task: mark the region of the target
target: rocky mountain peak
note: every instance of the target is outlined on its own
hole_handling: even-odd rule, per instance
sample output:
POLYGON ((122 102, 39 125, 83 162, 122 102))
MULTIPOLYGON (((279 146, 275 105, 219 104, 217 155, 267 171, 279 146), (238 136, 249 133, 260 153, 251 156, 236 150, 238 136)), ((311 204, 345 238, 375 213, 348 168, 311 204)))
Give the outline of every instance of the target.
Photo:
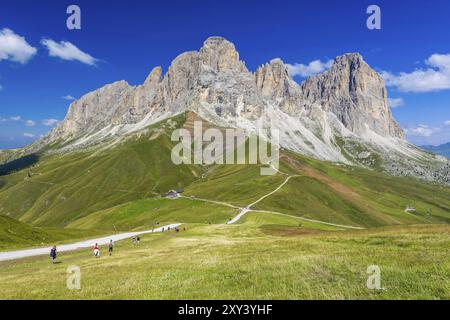
POLYGON ((214 114, 217 119, 225 117, 232 119, 242 116, 251 120, 259 117, 268 104, 295 118, 305 120, 309 116, 309 123, 317 122, 317 112, 311 112, 318 108, 326 112, 332 112, 346 128, 358 135, 363 134, 367 128, 385 137, 403 137, 403 133, 393 118, 388 107, 386 91, 382 77, 369 67, 360 55, 354 52, 337 57, 331 69, 324 73, 310 78, 299 85, 292 79, 286 66, 281 59, 274 59, 258 68, 254 74, 250 73, 240 59, 234 44, 221 37, 209 37, 199 50, 182 53, 174 59, 165 76, 160 66, 154 68, 142 86, 133 87, 122 81, 109 85, 88 94, 72 104, 65 120, 51 134, 51 140, 62 138, 81 136, 108 125, 133 125, 145 120, 147 124, 154 118, 159 119, 190 108, 201 110, 209 114, 214 114))
POLYGON ((262 129, 277 129, 280 134, 280 143, 283 148, 319 159, 368 166, 381 166, 393 174, 425 176, 428 180, 439 179, 448 182, 448 162, 438 159, 432 160, 438 171, 417 165, 430 157, 401 139, 405 134, 393 118, 387 102, 387 93, 383 78, 368 65, 359 54, 351 53, 337 57, 329 71, 309 78, 299 85, 293 80, 281 59, 274 59, 258 68, 255 73, 249 72, 232 43, 221 37, 211 37, 206 40, 201 50, 183 53, 174 59, 165 76, 160 66, 154 68, 142 85, 131 86, 125 81, 116 82, 89 93, 72 103, 65 119, 48 135, 25 150, 29 152, 36 152, 55 142, 61 142, 62 147, 55 152, 66 152, 105 145, 105 148, 156 123, 187 111, 192 111, 208 122, 221 127, 240 128, 247 132, 260 134, 262 129), (397 164, 407 162, 403 167, 407 169, 406 173, 400 172, 397 164))
POLYGON ((287 67, 281 59, 277 58, 265 64, 257 69, 255 73, 255 81, 258 88, 265 97, 269 97, 275 99, 288 95, 290 90, 292 90, 295 85, 290 75, 287 67))
POLYGON ((351 53, 340 56, 336 58, 331 69, 323 73, 310 78, 303 82, 301 86, 304 97, 312 103, 316 103, 322 106, 324 110, 333 112, 344 125, 349 129, 359 135, 364 134, 367 128, 374 131, 382 136, 403 138, 404 134, 402 130, 395 121, 388 106, 387 96, 387 92, 383 78, 366 63, 361 55, 356 53, 351 53))
POLYGON ((211 67, 214 70, 219 72, 229 70, 246 71, 244 63, 239 60, 239 54, 236 49, 233 43, 230 42, 224 38, 220 37, 209 37, 205 42, 199 53, 200 57, 200 61, 204 64, 211 67))
POLYGON ((144 83, 144 86, 151 86, 156 84, 162 81, 163 75, 162 67, 160 66, 156 66, 158 67, 153 68, 151 72, 148 76, 144 83))
POLYGON ((230 47, 235 49, 235 45, 223 37, 217 36, 211 36, 206 39, 203 44, 203 48, 208 49, 216 50, 221 47, 225 46, 230 47))
POLYGON ((341 64, 349 63, 353 63, 360 64, 364 62, 365 63, 363 56, 361 54, 354 52, 356 53, 347 53, 339 56, 335 58, 335 63, 343 63, 341 64))

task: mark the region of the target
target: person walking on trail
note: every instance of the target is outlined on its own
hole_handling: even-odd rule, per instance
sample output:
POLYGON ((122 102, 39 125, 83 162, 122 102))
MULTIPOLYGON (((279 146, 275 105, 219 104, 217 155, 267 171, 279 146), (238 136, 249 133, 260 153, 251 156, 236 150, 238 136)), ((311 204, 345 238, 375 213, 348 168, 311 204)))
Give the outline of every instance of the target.
POLYGON ((97 243, 96 243, 93 249, 94 256, 98 258, 100 257, 100 249, 97 243))
POLYGON ((50 251, 50 256, 52 260, 52 263, 55 264, 57 256, 57 250, 56 246, 53 246, 50 251))
POLYGON ((138 235, 136 239, 138 246, 140 243, 140 238, 138 235))
POLYGON ((109 255, 111 256, 113 252, 114 245, 113 240, 110 240, 109 246, 108 247, 109 255))

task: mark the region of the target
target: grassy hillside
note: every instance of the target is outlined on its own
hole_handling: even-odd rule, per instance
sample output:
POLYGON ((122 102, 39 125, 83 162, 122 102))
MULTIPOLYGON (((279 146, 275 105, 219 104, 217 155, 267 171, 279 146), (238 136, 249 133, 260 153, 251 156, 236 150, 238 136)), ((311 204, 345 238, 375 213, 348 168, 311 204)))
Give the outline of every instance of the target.
MULTIPOLYGON (((256 209, 273 211, 332 223, 365 227, 372 227, 401 224, 442 223, 450 223, 450 188, 437 185, 428 184, 412 179, 393 177, 382 173, 354 167, 335 164, 319 161, 283 151, 281 157, 280 171, 295 176, 279 191, 256 205, 256 209), (403 210, 409 205, 414 206, 417 211, 408 213, 403 210)), ((197 180, 187 188, 187 194, 202 198, 224 201, 240 206, 246 206, 277 187, 286 179, 286 175, 278 174, 274 176, 259 176, 259 166, 235 166, 225 165, 211 168, 205 179, 197 180)))
POLYGON ((102 231, 94 230, 56 229, 51 229, 34 227, 16 220, 9 217, 0 215, 0 251, 4 251, 14 249, 34 247, 38 247, 46 245, 51 245, 59 243, 62 241, 86 238, 95 235, 101 234, 102 231))
POLYGON ((331 164, 303 157, 290 153, 283 153, 282 162, 285 170, 299 175, 299 177, 289 181, 288 185, 278 193, 276 197, 271 197, 258 204, 258 207, 271 210, 282 208, 288 213, 337 223, 354 224, 365 227, 401 224, 434 223, 450 223, 450 188, 423 183, 413 179, 393 177, 385 174, 354 167, 331 164), (409 205, 414 206, 417 211, 408 213, 403 210, 409 205))
POLYGON ((105 255, 98 259, 92 257, 89 250, 61 254, 58 265, 52 265, 46 257, 31 258, 12 262, 0 262, 0 299, 449 299, 450 285, 450 257, 448 249, 450 245, 450 226, 413 226, 354 231, 317 230, 315 226, 299 226, 297 219, 252 213, 245 217, 244 223, 232 226, 218 225, 190 227, 185 231, 143 236, 141 246, 133 246, 130 241, 118 242, 113 257, 105 255), (369 290, 366 286, 368 265, 380 266, 382 290, 369 290), (68 290, 66 268, 73 265, 81 266, 81 290, 68 290))
POLYGON ((8 246, 8 248, 23 244, 26 245, 34 245, 39 244, 45 241, 49 238, 49 234, 41 229, 32 227, 26 224, 5 216, 0 215, 0 250, 8 246))
POLYGON ((0 150, 0 164, 4 164, 4 163, 8 162, 8 161, 10 157, 13 153, 13 151, 5 150, 0 150))
POLYGON ((186 194, 189 196, 193 195, 200 198, 222 201, 226 201, 239 206, 246 206, 264 195, 270 192, 280 185, 284 181, 285 177, 279 174, 266 176, 260 176, 260 165, 222 165, 209 168, 207 175, 202 179, 197 180, 186 189, 186 194))
POLYGON ((285 182, 287 175, 295 175, 283 188, 255 205, 253 209, 266 210, 331 223, 362 227, 374 227, 403 224, 437 224, 450 222, 450 188, 425 183, 418 180, 394 177, 375 171, 314 160, 286 151, 282 152, 280 168, 283 173, 272 176, 261 176, 259 165, 223 165, 207 166, 183 165, 175 166, 169 157, 174 143, 169 140, 174 128, 183 126, 187 117, 182 116, 156 124, 140 135, 132 137, 113 147, 67 154, 35 155, 33 163, 20 161, 0 167, 0 214, 8 215, 35 226, 62 228, 97 228, 105 230, 126 230, 144 228, 159 222, 223 223, 236 213, 235 209, 221 205, 183 199, 169 201, 157 198, 158 194, 177 188, 185 188, 185 195, 208 200, 221 201, 240 207, 245 207, 269 193, 285 182), (416 212, 404 212, 407 205, 416 207, 416 212))
POLYGON ((94 213, 73 222, 69 227, 79 229, 110 229, 114 226, 119 230, 150 229, 158 225, 166 225, 179 222, 181 221, 185 223, 218 224, 225 222, 237 214, 237 210, 222 206, 206 203, 200 201, 187 199, 181 199, 173 200, 161 198, 144 199, 128 203, 94 213))
MULTIPOLYGON (((289 161, 283 156, 283 170, 300 175, 292 179, 279 191, 255 205, 255 209, 274 211, 294 216, 350 226, 371 227, 401 224, 428 224, 448 222, 450 209, 448 189, 427 185, 417 187, 416 182, 408 179, 399 182, 398 178, 393 178, 377 173, 364 171, 348 178, 354 168, 326 165, 328 172, 321 171, 320 162, 309 165, 305 158, 294 159, 303 165, 298 169, 289 164, 294 158, 289 154, 289 161), (417 212, 406 213, 404 210, 407 204, 415 204, 417 212), (382 188, 376 188, 376 179, 382 179, 382 188)), ((90 214, 71 223, 67 227, 88 229, 92 228, 113 230, 113 225, 119 230, 143 229, 153 226, 156 222, 165 223, 183 222, 192 223, 223 223, 238 213, 238 210, 223 205, 207 203, 198 200, 182 199, 173 200, 154 198, 129 202, 90 214)), ((198 179, 186 188, 185 195, 203 199, 226 202, 243 208, 278 187, 286 177, 280 174, 273 176, 259 176, 259 166, 227 166, 210 167, 204 178, 198 179)))
POLYGON ((450 272, 450 188, 410 179, 395 178, 379 172, 311 159, 284 150, 281 155, 280 172, 272 176, 260 176, 260 165, 175 166, 169 158, 173 144, 170 140, 172 130, 183 125, 186 117, 180 116, 172 120, 162 122, 116 145, 67 154, 41 154, 0 166, 0 250, 66 241, 119 231, 142 230, 171 223, 184 223, 181 231, 143 236, 141 246, 133 246, 129 240, 117 243, 114 255, 93 259, 88 249, 62 254, 57 265, 50 264, 47 256, 0 263, 0 299, 170 299, 449 299, 450 283, 448 276, 450 272), (80 266, 82 273, 82 290, 72 291, 66 289, 66 268, 72 265, 80 266), (381 268, 383 290, 375 291, 366 288, 367 267, 375 264, 381 268), (184 188, 183 198, 165 199, 159 195, 175 188, 184 188), (232 225, 224 224, 250 204, 253 209, 232 225), (405 212, 406 206, 415 206, 416 212, 405 212), (364 228, 356 231, 348 227, 364 228))
POLYGON ((0 214, 6 214, 34 225, 50 227, 64 227, 76 220, 98 211, 131 201, 152 197, 159 193, 164 193, 171 189, 187 186, 197 177, 201 175, 201 169, 194 166, 177 166, 172 163, 170 155, 173 144, 170 140, 171 131, 165 129, 166 122, 149 130, 147 134, 132 138, 110 150, 98 152, 94 151, 81 152, 65 155, 43 155, 33 167, 22 170, 6 175, 0 176, 0 214))

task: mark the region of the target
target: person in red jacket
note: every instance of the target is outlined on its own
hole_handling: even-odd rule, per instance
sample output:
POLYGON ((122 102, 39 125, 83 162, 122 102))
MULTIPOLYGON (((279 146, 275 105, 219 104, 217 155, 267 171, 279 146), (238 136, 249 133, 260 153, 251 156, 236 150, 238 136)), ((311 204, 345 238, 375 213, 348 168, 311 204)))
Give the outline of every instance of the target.
POLYGON ((96 243, 93 249, 94 256, 98 258, 99 256, 100 258, 100 248, 97 243, 96 243))

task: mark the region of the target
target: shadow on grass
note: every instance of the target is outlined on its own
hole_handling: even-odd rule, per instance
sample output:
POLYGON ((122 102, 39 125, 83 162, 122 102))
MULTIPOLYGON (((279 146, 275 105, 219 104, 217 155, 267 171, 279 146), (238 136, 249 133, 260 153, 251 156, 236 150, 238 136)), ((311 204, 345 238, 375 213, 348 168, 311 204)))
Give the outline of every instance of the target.
POLYGON ((18 171, 28 168, 32 166, 38 162, 40 158, 38 154, 31 154, 12 161, 8 163, 1 165, 0 166, 0 176, 4 176, 12 173, 18 171))

